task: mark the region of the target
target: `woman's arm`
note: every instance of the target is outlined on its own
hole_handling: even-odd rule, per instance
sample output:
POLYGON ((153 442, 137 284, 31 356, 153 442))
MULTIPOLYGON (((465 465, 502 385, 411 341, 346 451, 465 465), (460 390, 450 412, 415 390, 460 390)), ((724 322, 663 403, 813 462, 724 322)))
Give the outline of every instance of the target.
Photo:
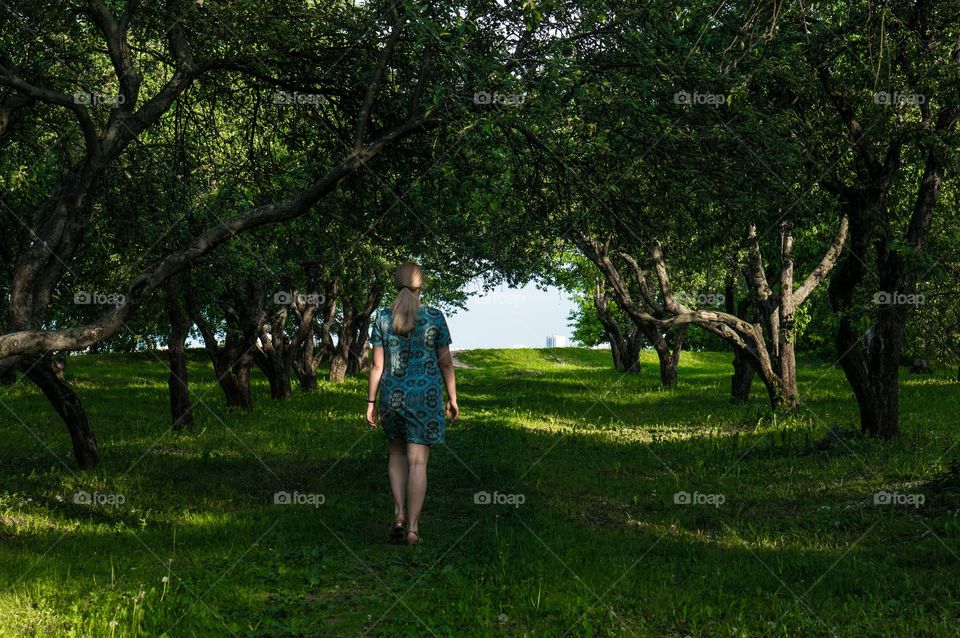
POLYGON ((438 361, 448 397, 446 411, 451 420, 457 420, 459 413, 457 398, 455 372, 449 347, 444 346, 437 349, 437 353, 438 361))
POLYGON ((379 419, 379 414, 376 400, 384 366, 384 356, 383 347, 379 346, 372 347, 372 357, 368 387, 367 420, 371 428, 375 428, 379 419))

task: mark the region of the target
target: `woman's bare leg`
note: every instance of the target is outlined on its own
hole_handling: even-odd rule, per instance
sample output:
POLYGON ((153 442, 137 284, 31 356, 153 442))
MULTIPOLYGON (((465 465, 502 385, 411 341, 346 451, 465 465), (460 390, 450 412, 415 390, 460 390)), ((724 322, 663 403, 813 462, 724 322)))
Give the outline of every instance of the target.
POLYGON ((404 514, 408 472, 407 445, 403 438, 399 436, 389 442, 389 454, 388 471, 395 504, 395 518, 403 516, 404 514))
MULTIPOLYGON (((407 461, 409 470, 407 482, 407 503, 409 511, 408 528, 410 532, 418 532, 419 519, 424 501, 427 485, 427 462, 429 457, 430 447, 426 445, 408 443, 406 447, 407 461)), ((407 539, 410 543, 413 535, 408 534, 407 539)), ((418 535, 412 538, 414 543, 418 539, 418 535)))

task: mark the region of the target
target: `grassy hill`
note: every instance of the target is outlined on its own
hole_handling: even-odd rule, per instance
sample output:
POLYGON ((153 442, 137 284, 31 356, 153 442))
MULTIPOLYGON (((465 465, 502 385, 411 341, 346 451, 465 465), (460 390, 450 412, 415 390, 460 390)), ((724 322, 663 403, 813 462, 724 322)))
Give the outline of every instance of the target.
POLYGON ((937 636, 960 635, 960 480, 956 468, 960 388, 948 375, 902 376, 903 438, 888 445, 858 438, 823 439, 828 427, 856 428, 856 406, 839 369, 820 364, 800 365, 801 408, 791 416, 771 417, 759 382, 750 404, 729 404, 730 356, 720 353, 684 354, 677 389, 660 389, 653 352, 645 352, 641 375, 627 378, 612 370, 607 352, 573 348, 545 350, 475 350, 458 354, 472 369, 458 369, 462 417, 432 454, 421 547, 397 547, 384 542, 392 511, 382 434, 364 423, 365 379, 355 378, 282 403, 270 401, 265 379, 255 376, 255 413, 227 412, 207 361, 197 355, 191 369, 198 432, 183 435, 170 432, 163 353, 73 357, 67 374, 86 404, 105 459, 96 472, 74 472, 66 430, 33 386, 23 382, 0 393, 0 636, 351 636, 937 636), (295 493, 309 504, 274 504, 277 492, 295 493), (84 492, 96 504, 74 502, 84 492))

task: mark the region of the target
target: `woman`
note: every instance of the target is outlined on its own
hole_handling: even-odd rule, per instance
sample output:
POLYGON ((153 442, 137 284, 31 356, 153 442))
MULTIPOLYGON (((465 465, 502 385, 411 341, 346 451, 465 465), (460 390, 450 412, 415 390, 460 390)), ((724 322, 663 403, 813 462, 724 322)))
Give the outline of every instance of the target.
POLYGON ((390 309, 379 310, 375 315, 370 343, 373 349, 368 391, 367 420, 372 428, 382 425, 389 442, 388 470, 395 504, 395 516, 390 535, 396 543, 404 538, 404 524, 407 523, 406 542, 411 545, 419 543, 419 520, 427 488, 426 468, 431 445, 444 442, 445 414, 455 421, 459 415, 454 369, 449 347, 451 339, 444 316, 438 309, 422 306, 419 299, 424 275, 417 264, 408 261, 397 269, 395 279, 398 293, 390 309), (442 379, 448 398, 444 409, 442 379), (405 516, 405 503, 410 517, 405 516), (378 389, 380 393, 379 406, 377 400, 378 389))

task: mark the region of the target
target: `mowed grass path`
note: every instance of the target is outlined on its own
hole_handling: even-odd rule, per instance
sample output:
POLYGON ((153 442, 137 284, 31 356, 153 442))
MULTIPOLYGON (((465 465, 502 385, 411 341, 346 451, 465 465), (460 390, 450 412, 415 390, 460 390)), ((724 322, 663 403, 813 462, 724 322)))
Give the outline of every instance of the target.
POLYGON ((202 352, 194 354, 191 368, 198 432, 180 435, 170 432, 163 353, 71 357, 67 374, 87 405, 105 460, 95 472, 74 472, 65 428, 34 388, 25 382, 0 390, 0 636, 788 636, 960 636, 960 479, 949 470, 960 449, 960 388, 947 374, 902 377, 903 438, 889 444, 855 439, 812 450, 831 423, 856 428, 856 406, 838 368, 811 362, 799 366, 803 407, 790 417, 770 418, 760 383, 747 406, 728 403, 730 356, 720 353, 685 353, 676 390, 660 389, 653 353, 644 353, 642 375, 626 378, 612 370, 607 352, 574 349, 470 351, 459 357, 476 368, 458 370, 462 418, 432 455, 421 547, 390 546, 384 539, 392 512, 382 434, 363 423, 365 379, 355 378, 285 402, 271 402, 263 377, 256 376, 254 415, 227 412, 202 352), (874 505, 874 493, 924 494, 924 506, 874 505), (324 495, 323 505, 275 505, 277 491, 324 495), (124 497, 122 505, 73 503, 77 491, 124 497), (675 504, 676 492, 688 492, 702 504, 675 504), (476 504, 478 491, 512 503, 476 504))

